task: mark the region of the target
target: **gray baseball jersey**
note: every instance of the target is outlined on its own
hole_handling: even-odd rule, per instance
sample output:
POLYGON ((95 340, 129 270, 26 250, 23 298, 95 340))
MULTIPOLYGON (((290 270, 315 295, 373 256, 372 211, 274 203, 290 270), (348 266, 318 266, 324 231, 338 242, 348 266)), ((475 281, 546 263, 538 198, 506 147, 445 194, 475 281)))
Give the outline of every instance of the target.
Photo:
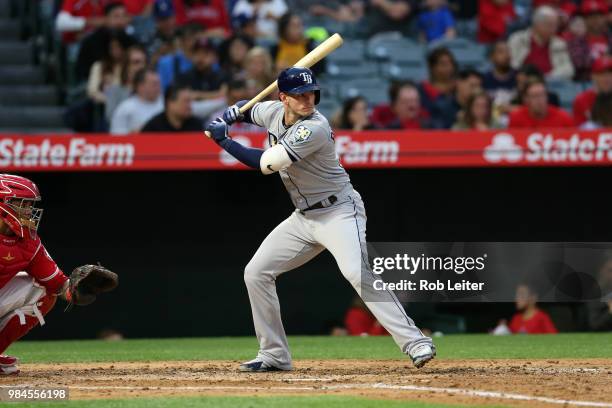
POLYGON ((252 122, 268 129, 268 135, 271 146, 279 143, 283 145, 294 162, 290 167, 279 172, 283 182, 296 208, 305 209, 341 191, 350 184, 349 176, 341 165, 335 148, 332 131, 326 118, 317 111, 287 128, 283 123, 284 110, 281 102, 275 101, 269 101, 256 104, 251 111, 252 122))

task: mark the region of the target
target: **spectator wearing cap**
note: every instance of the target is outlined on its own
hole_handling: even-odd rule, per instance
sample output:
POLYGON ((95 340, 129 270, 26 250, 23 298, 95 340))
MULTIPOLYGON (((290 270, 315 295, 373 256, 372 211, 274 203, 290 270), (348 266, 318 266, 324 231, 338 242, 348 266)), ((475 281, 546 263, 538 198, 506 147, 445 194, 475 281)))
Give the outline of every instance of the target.
POLYGON ((168 86, 172 84, 179 75, 189 70, 193 67, 192 56, 194 45, 203 31, 201 26, 195 23, 180 27, 178 31, 178 48, 174 53, 161 57, 157 64, 157 70, 160 76, 162 88, 165 90, 168 86))
POLYGON ((524 105, 516 108, 510 113, 509 120, 509 128, 521 128, 544 129, 570 127, 574 127, 574 122, 571 116, 567 112, 548 103, 548 96, 545 82, 540 79, 530 79, 526 85, 522 97, 524 105))
POLYGON ((136 42, 134 38, 127 34, 126 30, 131 20, 123 3, 113 2, 105 6, 104 10, 105 20, 104 25, 98 28, 82 40, 78 54, 76 65, 76 79, 83 80, 87 78, 92 65, 97 61, 102 60, 106 54, 111 40, 116 37, 122 37, 121 43, 128 46, 136 42))
MULTIPOLYGON (((278 22, 278 28, 279 38, 278 43, 270 49, 276 70, 279 71, 292 66, 300 59, 310 52, 316 46, 313 40, 305 37, 302 18, 298 15, 290 12, 283 15, 278 22)), ((311 68, 315 74, 321 73, 324 69, 325 59, 322 60, 311 68)))
POLYGON ((192 56, 193 68, 178 76, 176 83, 191 90, 194 100, 202 100, 218 98, 224 96, 227 79, 224 73, 219 69, 217 50, 210 40, 206 38, 200 38, 195 43, 192 50, 192 56))
POLYGON ((202 121, 193 116, 191 107, 192 99, 192 95, 190 90, 179 85, 171 85, 166 90, 164 94, 164 111, 151 118, 140 131, 144 133, 157 132, 163 132, 167 133, 176 132, 201 132, 203 128, 202 121))
POLYGON ((419 29, 421 40, 429 43, 445 39, 453 39, 456 35, 455 20, 450 10, 447 5, 445 0, 424 0, 424 8, 419 14, 417 20, 417 25, 419 29))
POLYGON ((478 31, 477 38, 480 43, 488 44, 505 39, 508 32, 508 27, 517 19, 517 15, 514 9, 513 0, 479 0, 478 5, 478 31))
MULTIPOLYGON (((612 92, 612 56, 607 55, 597 59, 593 64, 592 71, 593 87, 577 95, 573 104, 573 113, 575 122, 578 126, 591 119, 591 110, 598 94, 603 93, 608 93, 612 92)), ((612 110, 612 105, 609 109, 612 110)))
POLYGON ((420 86, 421 100, 422 104, 426 110, 430 110, 431 106, 438 98, 446 95, 450 95, 454 92, 456 83, 456 77, 458 69, 458 65, 452 53, 446 47, 437 47, 427 55, 427 62, 429 75, 429 79, 421 82, 420 86))
POLYGON ((177 22, 180 25, 191 23, 199 24, 204 30, 204 36, 216 38, 227 38, 231 33, 231 29, 229 17, 224 0, 174 0, 177 22))
POLYGON ((156 71, 149 69, 142 69, 136 73, 134 80, 134 94, 119 105, 113 115, 111 122, 111 133, 115 135, 126 135, 132 133, 139 132, 145 123, 154 116, 163 111, 164 107, 163 101, 161 95, 160 78, 156 71))
POLYGON ((608 12, 608 4, 603 0, 584 0, 580 7, 580 13, 584 22, 584 33, 573 33, 568 40, 568 46, 572 62, 576 68, 575 80, 586 81, 590 80, 591 68, 593 61, 604 55, 609 54, 612 50, 612 37, 606 20, 608 12))
POLYGON ((465 110, 469 100, 472 95, 482 90, 482 75, 477 71, 473 69, 465 69, 460 72, 457 79, 455 92, 451 95, 446 95, 437 99, 432 105, 430 111, 432 119, 432 127, 440 129, 450 129, 458 119, 458 115, 461 110, 465 110))
POLYGON ((55 20, 55 27, 58 32, 62 33, 62 37, 64 44, 70 44, 76 42, 82 34, 86 33, 103 26, 107 22, 104 13, 104 6, 106 2, 102 0, 63 0, 60 10, 55 20))
POLYGON ((516 32, 510 36, 509 43, 512 59, 512 66, 516 69, 525 64, 533 64, 549 78, 571 79, 574 74, 574 70, 565 41, 556 35, 559 18, 555 10, 548 6, 543 6, 535 10, 533 15, 531 28, 516 32))
POLYGON ((389 89, 390 105, 385 104, 375 107, 370 118, 373 125, 380 128, 391 129, 419 129, 428 128, 430 124, 429 121, 430 117, 428 112, 422 107, 418 87, 413 83, 409 81, 404 81, 393 83, 389 89))
POLYGON ((160 58, 166 55, 172 54, 175 50, 176 27, 176 17, 172 0, 155 0, 152 14, 155 21, 155 32, 153 36, 147 43, 147 47, 152 66, 156 66, 160 58))
POLYGON ((232 12, 233 17, 237 17, 241 16, 247 19, 254 18, 256 23, 256 38, 262 38, 275 39, 278 35, 278 21, 288 10, 287 3, 283 0, 238 0, 232 12))

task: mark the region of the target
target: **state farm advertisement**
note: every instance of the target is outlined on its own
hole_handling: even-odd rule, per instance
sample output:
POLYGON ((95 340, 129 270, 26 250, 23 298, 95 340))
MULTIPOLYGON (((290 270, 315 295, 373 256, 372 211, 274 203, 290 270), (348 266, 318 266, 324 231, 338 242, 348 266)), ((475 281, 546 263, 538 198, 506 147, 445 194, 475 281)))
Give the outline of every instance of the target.
MULTIPOLYGON (((534 131, 496 131, 479 132, 421 131, 415 132, 397 131, 337 132, 332 139, 339 159, 346 168, 467 167, 558 166, 607 166, 612 164, 612 129, 597 131, 579 131, 563 130, 542 132, 534 131)), ((23 135, 1 134, 0 139, 0 170, 5 171, 99 171, 159 170, 199 170, 214 169, 245 170, 244 166, 201 134, 144 134, 122 137, 106 135, 23 135)), ((262 133, 233 134, 234 140, 251 147, 268 148, 268 136, 262 133)))

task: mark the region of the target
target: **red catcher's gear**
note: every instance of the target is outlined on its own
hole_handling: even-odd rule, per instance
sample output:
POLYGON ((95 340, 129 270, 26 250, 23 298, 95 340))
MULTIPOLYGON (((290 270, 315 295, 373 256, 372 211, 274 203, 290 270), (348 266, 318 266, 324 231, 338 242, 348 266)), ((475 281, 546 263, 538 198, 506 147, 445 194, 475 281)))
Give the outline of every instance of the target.
POLYGON ((14 175, 6 174, 0 174, 0 217, 18 237, 23 238, 27 229, 32 238, 36 236, 36 232, 42 215, 43 210, 33 207, 35 203, 41 200, 41 197, 37 185, 30 180, 26 178, 14 175))
MULTIPOLYGON (((25 316, 26 323, 22 325, 19 320, 19 316, 15 315, 9 321, 6 325, 0 332, 0 353, 4 352, 11 344, 23 336, 39 323, 38 318, 33 316, 25 316)), ((54 306, 57 298, 51 294, 47 294, 41 298, 37 303, 38 308, 42 315, 46 315, 54 306)))

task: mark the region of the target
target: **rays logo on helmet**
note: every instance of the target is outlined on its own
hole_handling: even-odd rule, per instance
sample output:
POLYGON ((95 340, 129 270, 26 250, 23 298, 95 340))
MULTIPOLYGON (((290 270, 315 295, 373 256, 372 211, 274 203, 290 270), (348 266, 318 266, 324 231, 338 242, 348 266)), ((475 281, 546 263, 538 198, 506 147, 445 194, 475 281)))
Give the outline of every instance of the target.
POLYGON ((305 72, 301 73, 300 74, 300 75, 305 83, 310 84, 313 82, 312 77, 311 75, 305 72))
POLYGON ((312 133, 310 129, 303 125, 300 125, 296 130, 293 135, 292 142, 293 145, 297 145, 305 142, 308 141, 312 133))

